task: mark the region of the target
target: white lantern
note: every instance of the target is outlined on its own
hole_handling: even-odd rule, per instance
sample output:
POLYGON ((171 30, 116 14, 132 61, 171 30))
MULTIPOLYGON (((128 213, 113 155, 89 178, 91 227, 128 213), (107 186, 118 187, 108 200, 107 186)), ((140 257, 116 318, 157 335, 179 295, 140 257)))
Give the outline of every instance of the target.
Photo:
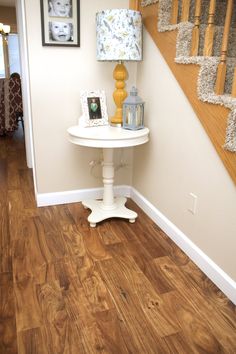
POLYGON ((123 128, 132 130, 136 130, 144 128, 144 102, 138 95, 138 90, 134 87, 132 87, 130 94, 126 99, 123 104, 123 128))

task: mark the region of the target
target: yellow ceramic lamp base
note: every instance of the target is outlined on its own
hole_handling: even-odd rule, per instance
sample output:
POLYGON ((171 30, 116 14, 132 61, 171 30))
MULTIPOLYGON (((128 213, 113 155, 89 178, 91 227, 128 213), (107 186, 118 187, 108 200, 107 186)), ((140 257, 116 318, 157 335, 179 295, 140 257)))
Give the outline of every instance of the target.
POLYGON ((116 81, 115 85, 116 89, 113 94, 113 98, 115 102, 117 108, 116 109, 115 115, 111 118, 111 124, 117 126, 121 126, 122 124, 122 110, 123 102, 126 98, 127 96, 127 92, 125 89, 125 82, 128 78, 128 73, 123 63, 120 63, 116 65, 116 66, 113 73, 113 77, 116 81))

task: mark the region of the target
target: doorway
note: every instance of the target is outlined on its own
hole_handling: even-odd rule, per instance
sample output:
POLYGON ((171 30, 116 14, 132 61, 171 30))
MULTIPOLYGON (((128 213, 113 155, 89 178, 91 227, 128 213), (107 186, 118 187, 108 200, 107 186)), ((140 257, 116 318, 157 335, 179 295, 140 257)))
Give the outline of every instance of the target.
MULTIPOLYGON (((35 196, 37 191, 36 183, 34 154, 33 135, 32 121, 31 108, 30 83, 29 76, 28 55, 27 34, 26 22, 25 1, 23 0, 12 0, 15 5, 17 25, 17 30, 19 41, 20 63, 21 78, 22 88, 22 95, 24 111, 24 135, 25 139, 26 159, 27 164, 28 168, 33 168, 33 173, 35 196)), ((0 0, 0 5, 5 5, 4 0, 0 0)), ((10 2, 11 1, 7 0, 7 7, 10 2)))

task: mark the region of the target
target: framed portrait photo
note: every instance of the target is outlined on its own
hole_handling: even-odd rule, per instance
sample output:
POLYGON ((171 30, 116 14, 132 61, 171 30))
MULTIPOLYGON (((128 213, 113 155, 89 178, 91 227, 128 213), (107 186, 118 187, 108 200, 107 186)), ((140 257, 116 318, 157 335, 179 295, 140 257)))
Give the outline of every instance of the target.
POLYGON ((102 90, 96 90, 94 91, 82 91, 81 94, 81 100, 84 122, 87 127, 91 126, 108 125, 108 118, 105 92, 102 90))
POLYGON ((41 14, 42 46, 57 46, 80 47, 80 0, 40 0, 41 14))

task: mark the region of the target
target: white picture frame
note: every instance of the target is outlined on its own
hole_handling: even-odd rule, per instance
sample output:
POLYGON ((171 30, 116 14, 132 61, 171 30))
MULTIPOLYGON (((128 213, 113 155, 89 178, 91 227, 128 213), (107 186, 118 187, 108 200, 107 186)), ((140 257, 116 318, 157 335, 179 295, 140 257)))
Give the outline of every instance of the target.
POLYGON ((100 90, 88 91, 84 90, 82 91, 81 92, 81 100, 83 116, 84 124, 89 127, 93 126, 108 125, 108 118, 105 92, 104 90, 100 90))

